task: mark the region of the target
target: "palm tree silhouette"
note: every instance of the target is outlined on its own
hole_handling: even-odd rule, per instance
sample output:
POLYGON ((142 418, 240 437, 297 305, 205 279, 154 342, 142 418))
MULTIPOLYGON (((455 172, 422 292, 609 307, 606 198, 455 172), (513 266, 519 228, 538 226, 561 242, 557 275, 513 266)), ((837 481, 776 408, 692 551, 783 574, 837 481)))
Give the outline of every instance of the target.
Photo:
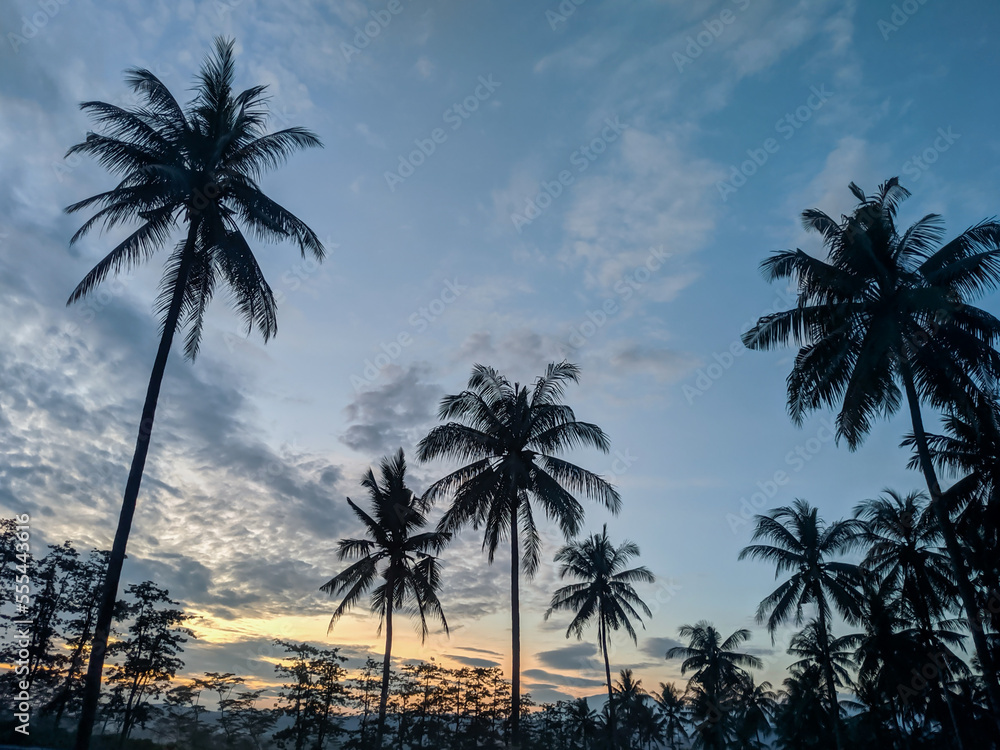
POLYGON ((740 686, 738 700, 740 714, 739 723, 736 734, 743 747, 749 750, 761 750, 766 747, 761 740, 761 733, 770 733, 771 726, 770 721, 773 716, 778 695, 772 688, 772 683, 765 681, 756 684, 751 675, 740 686))
POLYGON ((750 638, 750 630, 740 629, 724 639, 712 623, 700 621, 693 625, 684 625, 679 628, 680 637, 688 639, 688 646, 673 647, 666 652, 666 659, 683 658, 681 673, 693 672, 688 685, 696 743, 711 750, 725 750, 729 728, 728 714, 733 707, 740 687, 749 678, 748 669, 760 669, 764 666, 759 658, 735 650, 750 638))
POLYGON ((519 569, 531 578, 537 569, 541 541, 533 518, 532 500, 557 522, 567 540, 578 534, 585 512, 573 493, 584 493, 617 513, 621 503, 617 491, 603 478, 554 455, 572 447, 589 446, 607 453, 610 441, 598 425, 577 421, 571 407, 560 403, 567 382, 579 382, 578 366, 564 362, 550 365, 531 388, 510 382, 493 368, 475 365, 465 391, 442 399, 438 416, 443 420, 456 420, 436 427, 418 444, 421 462, 444 456, 470 462, 433 484, 424 495, 428 502, 452 493, 452 502, 438 525, 442 531, 454 532, 466 525, 484 529, 483 547, 491 564, 501 542, 509 540, 511 552, 512 669, 511 742, 520 743, 520 650, 519 569), (519 534, 523 535, 523 557, 519 534))
POLYGON ((427 525, 423 502, 406 485, 406 466, 403 449, 394 455, 381 461, 381 481, 377 480, 370 469, 361 484, 369 493, 372 514, 367 513, 348 498, 351 509, 364 526, 367 537, 359 539, 341 539, 338 545, 338 559, 356 561, 320 588, 329 595, 343 597, 331 618, 329 630, 370 591, 371 612, 380 616, 379 634, 385 627, 385 645, 376 747, 382 747, 389 687, 394 612, 411 603, 414 607, 411 612, 419 618, 422 642, 428 634, 428 614, 438 620, 447 634, 449 628, 437 596, 440 575, 437 558, 429 552, 442 550, 451 535, 440 531, 413 533, 427 525))
POLYGON ((88 296, 110 275, 135 267, 166 245, 178 224, 183 226, 187 236, 169 253, 155 309, 161 322, 160 341, 145 397, 137 440, 125 491, 96 626, 75 748, 86 750, 93 727, 108 636, 130 529, 133 519, 164 370, 175 333, 186 328, 185 355, 192 361, 198 353, 205 311, 220 282, 228 286, 234 306, 250 331, 256 327, 266 340, 276 333, 276 302, 240 226, 250 230, 255 238, 271 241, 290 239, 320 260, 325 254, 321 241, 309 227, 262 192, 256 182, 263 173, 279 165, 297 149, 322 145, 315 134, 296 126, 268 134, 265 86, 254 86, 234 96, 232 87, 235 74, 234 43, 217 37, 213 54, 206 60, 197 79, 194 99, 183 109, 156 75, 144 69, 127 70, 126 82, 144 103, 127 109, 96 100, 81 104, 104 132, 89 132, 85 141, 70 148, 67 155, 90 154, 120 179, 116 187, 69 206, 67 212, 98 208, 70 240, 74 244, 100 223, 105 230, 137 220, 142 224, 107 255, 82 280, 69 298, 68 304, 88 296))
POLYGON ((825 262, 798 250, 777 252, 761 264, 768 280, 795 279, 799 289, 798 304, 793 309, 764 316, 742 337, 747 348, 764 350, 791 345, 800 347, 788 382, 788 406, 792 419, 799 425, 808 413, 825 405, 839 408, 837 436, 845 438, 851 451, 859 447, 876 419, 896 413, 906 397, 918 459, 931 497, 931 506, 940 526, 984 675, 995 719, 1000 723, 1000 682, 978 613, 974 589, 936 474, 923 423, 921 404, 970 411, 983 386, 1000 374, 1000 355, 992 347, 1000 338, 1000 320, 968 302, 1000 284, 1000 223, 984 220, 942 246, 943 224, 940 216, 930 213, 901 234, 894 225, 898 206, 909 194, 894 177, 882 184, 876 194, 868 197, 854 182, 849 187, 860 204, 839 223, 816 208, 802 213, 804 227, 821 233, 829 256, 825 262))
POLYGON ((775 564, 776 578, 787 572, 791 576, 760 603, 756 615, 758 623, 766 622, 772 639, 776 628, 791 618, 797 626, 803 622, 803 608, 811 603, 817 607, 817 638, 822 655, 829 710, 837 747, 841 746, 839 712, 830 643, 831 600, 839 613, 851 622, 857 622, 861 612, 862 597, 860 591, 865 576, 858 565, 829 559, 835 555, 849 551, 858 545, 864 529, 862 524, 854 519, 835 522, 827 526, 818 516, 817 509, 798 498, 791 507, 785 506, 755 517, 757 524, 752 540, 765 540, 772 544, 751 544, 740 552, 739 559, 752 558, 775 564))
MULTIPOLYGON (((605 523, 601 532, 562 547, 555 556, 555 561, 560 564, 559 579, 574 578, 579 582, 560 588, 553 594, 549 608, 544 615, 546 620, 556 611, 572 611, 574 617, 567 629, 566 638, 574 634, 581 640, 584 628, 592 621, 597 621, 599 647, 604 658, 609 704, 609 735, 613 736, 615 729, 615 701, 613 695, 609 657, 609 632, 624 628, 633 641, 637 643, 637 636, 629 618, 642 622, 637 606, 649 617, 652 613, 636 592, 632 584, 636 582, 652 583, 655 579, 652 573, 643 566, 626 569, 629 560, 639 555, 639 547, 629 540, 616 547, 609 540, 605 523)), ((631 669, 627 673, 631 680, 631 669)))
POLYGON ((664 739, 670 750, 676 750, 676 746, 679 739, 687 740, 687 734, 684 727, 687 722, 687 706, 683 700, 681 692, 671 683, 661 683, 659 692, 653 692, 652 695, 663 718, 664 739))

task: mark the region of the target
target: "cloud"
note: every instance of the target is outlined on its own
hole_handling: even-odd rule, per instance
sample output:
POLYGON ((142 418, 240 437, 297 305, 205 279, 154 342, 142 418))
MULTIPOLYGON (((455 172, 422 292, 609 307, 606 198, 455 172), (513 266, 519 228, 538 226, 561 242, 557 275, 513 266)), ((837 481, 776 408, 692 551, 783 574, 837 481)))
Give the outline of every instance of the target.
POLYGON ((544 680, 550 683, 564 687, 579 688, 585 688, 606 686, 605 682, 599 679, 593 679, 567 675, 558 674, 539 669, 528 669, 522 671, 522 675, 527 678, 533 680, 544 680))
POLYGON ((667 637, 649 637, 642 640, 640 651, 645 654, 657 659, 664 659, 667 651, 672 648, 683 646, 681 642, 675 639, 667 637))
POLYGON ((401 446, 408 448, 415 445, 436 422, 435 408, 444 392, 439 385, 424 382, 431 371, 427 365, 418 363, 404 369, 391 365, 383 371, 382 377, 388 379, 384 384, 359 392, 345 410, 346 418, 353 423, 341 437, 341 442, 354 450, 376 456, 386 455, 401 446))
POLYGON ((652 374, 659 380, 665 382, 675 382, 686 376, 699 364, 699 360, 691 354, 666 348, 650 347, 633 342, 619 349, 611 358, 611 364, 620 370, 624 376, 637 372, 647 372, 652 374))
POLYGON ((544 665, 552 668, 561 670, 588 669, 595 665, 598 654, 598 648, 593 644, 583 642, 562 648, 544 651, 535 654, 536 658, 544 665))
POLYGON ((494 660, 486 659, 455 654, 445 654, 442 656, 456 661, 466 666, 482 668, 500 667, 500 663, 494 660))

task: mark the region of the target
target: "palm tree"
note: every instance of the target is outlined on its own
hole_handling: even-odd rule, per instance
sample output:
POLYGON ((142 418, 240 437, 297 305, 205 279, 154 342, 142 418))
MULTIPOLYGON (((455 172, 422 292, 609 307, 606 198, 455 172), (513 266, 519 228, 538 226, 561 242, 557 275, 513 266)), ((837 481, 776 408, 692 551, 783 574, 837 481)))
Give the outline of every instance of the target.
POLYGON ((829 559, 833 556, 852 550, 858 543, 864 526, 855 519, 838 521, 827 526, 818 516, 818 511, 802 499, 796 499, 791 507, 785 506, 755 517, 757 525, 751 541, 764 540, 771 544, 751 544, 740 552, 739 559, 759 559, 775 564, 776 578, 787 572, 791 575, 760 603, 756 615, 758 623, 767 623, 768 632, 773 636, 776 629, 791 618, 797 626, 802 624, 804 606, 815 605, 817 610, 817 636, 822 653, 828 703, 836 744, 840 747, 839 706, 837 702, 833 661, 829 644, 831 604, 850 622, 856 622, 861 614, 862 597, 859 590, 864 582, 864 572, 855 564, 829 559))
POLYGON ((640 706, 644 705, 646 692, 642 685, 642 681, 635 679, 632 669, 627 668, 620 671, 619 679, 614 682, 613 691, 609 692, 609 740, 612 748, 616 747, 616 739, 619 734, 624 737, 626 746, 632 746, 632 737, 638 726, 637 716, 640 706), (621 709, 621 719, 618 724, 615 717, 616 706, 621 709))
POLYGON ((655 576, 644 566, 625 570, 630 559, 639 555, 639 547, 629 540, 616 547, 608 540, 606 523, 600 533, 562 547, 555 556, 555 561, 560 564, 559 575, 561 579, 572 577, 579 581, 556 590, 545 614, 546 621, 553 612, 567 610, 574 613, 574 617, 567 629, 566 637, 575 634, 580 640, 587 624, 596 619, 598 627, 598 644, 604 659, 610 712, 609 733, 613 734, 615 722, 609 655, 609 632, 624 628, 635 643, 638 638, 629 618, 641 621, 637 606, 649 617, 652 613, 633 588, 633 582, 653 583, 655 576))
POLYGON ((598 713, 588 705, 587 698, 581 698, 570 703, 566 710, 571 729, 571 737, 580 740, 583 750, 589 750, 598 732, 598 713))
POLYGON ((442 550, 450 535, 440 531, 413 533, 427 525, 423 502, 405 484, 406 464, 402 448, 395 455, 381 461, 381 481, 377 480, 370 469, 360 484, 369 492, 371 514, 367 513, 348 498, 347 502, 365 528, 367 538, 339 540, 338 559, 356 561, 322 586, 321 590, 333 596, 343 597, 331 618, 329 630, 370 591, 371 612, 380 616, 379 633, 384 623, 385 644, 376 746, 382 748, 389 686, 394 613, 408 604, 414 605, 412 613, 418 617, 423 642, 429 631, 426 617, 431 616, 440 622, 446 634, 449 629, 438 598, 439 568, 437 559, 429 552, 442 550))
POLYGON ((261 240, 295 240, 304 256, 308 250, 320 261, 325 253, 321 241, 307 225, 263 193, 255 181, 298 149, 322 145, 315 134, 296 126, 268 134, 265 86, 255 86, 235 95, 232 88, 235 72, 233 42, 218 38, 198 77, 193 100, 183 109, 163 83, 147 69, 129 69, 125 80, 144 103, 131 109, 93 100, 81 105, 104 131, 90 134, 66 154, 90 154, 121 180, 115 187, 67 207, 68 213, 98 208, 70 240, 75 243, 100 223, 106 230, 137 220, 141 225, 109 253, 82 280, 69 298, 69 304, 90 295, 108 276, 136 266, 166 245, 178 224, 184 227, 185 237, 168 255, 156 309, 161 322, 161 337, 148 386, 95 630, 76 745, 78 750, 88 747, 99 695, 101 675, 120 576, 146 458, 163 374, 175 332, 186 329, 185 354, 192 361, 198 353, 205 311, 220 281, 228 287, 235 307, 250 331, 256 327, 266 340, 276 333, 276 302, 240 226, 261 240))
POLYGON ((1000 336, 1000 320, 968 303, 1000 283, 1000 222, 981 222, 942 246, 943 224, 940 215, 927 215, 901 234, 894 225, 898 206, 910 194, 892 177, 871 197, 851 182, 859 206, 839 223, 818 209, 807 209, 802 216, 805 229, 820 232, 829 255, 825 262, 799 250, 776 252, 761 265, 768 280, 795 279, 800 290, 795 308, 765 316, 742 337, 747 348, 764 350, 791 345, 800 347, 788 383, 788 406, 792 419, 799 425, 808 413, 825 405, 839 408, 838 433, 853 451, 860 446, 875 420, 896 413, 906 397, 919 464, 931 497, 931 507, 940 526, 991 699, 995 717, 1000 723, 1000 683, 977 610, 975 594, 936 474, 923 423, 921 404, 969 411, 977 393, 1000 372, 1000 355, 992 348, 1000 336))
MULTIPOLYGON (((946 435, 931 435, 927 437, 933 461, 939 469, 960 478, 946 493, 950 512, 957 515, 955 526, 969 564, 978 574, 978 588, 982 595, 978 610, 989 612, 993 631, 1000 629, 1000 611, 988 601, 1000 590, 1000 560, 996 554, 1000 539, 1000 404, 994 395, 984 395, 976 404, 973 413, 967 416, 953 411, 942 420, 946 435)), ((916 443, 911 434, 902 444, 912 447, 916 443)), ((909 468, 917 468, 920 456, 913 456, 909 468)))
POLYGON ((660 682, 660 692, 653 692, 652 695, 663 718, 664 739, 670 750, 675 750, 679 738, 687 739, 687 734, 683 726, 687 723, 687 707, 679 690, 671 683, 660 682))
POLYGON ((688 646, 673 647, 666 652, 666 659, 683 658, 681 673, 694 672, 689 681, 690 704, 695 722, 695 746, 718 750, 723 750, 726 746, 728 730, 727 716, 734 707, 739 687, 749 676, 747 669, 763 669, 763 663, 757 657, 734 650, 750 639, 750 630, 740 629, 724 639, 712 624, 706 621, 700 621, 693 625, 683 625, 679 630, 680 637, 688 639, 688 646))
POLYGON ((771 720, 773 716, 778 695, 773 689, 770 682, 764 681, 758 684, 753 679, 751 675, 741 684, 737 700, 740 712, 739 726, 736 733, 742 747, 755 750, 759 750, 765 747, 761 740, 761 733, 768 734, 771 730, 771 720))
POLYGON ((443 420, 455 420, 434 428, 419 444, 419 459, 425 461, 440 457, 451 457, 470 462, 436 482, 424 495, 428 503, 452 492, 453 500, 438 526, 449 533, 471 524, 474 529, 484 528, 484 546, 491 564, 501 542, 509 540, 511 552, 512 667, 511 737, 513 744, 520 743, 520 650, 519 569, 531 578, 537 570, 540 539, 533 517, 532 500, 558 523, 567 540, 578 534, 585 512, 573 493, 584 493, 617 513, 621 503, 617 491, 603 478, 554 455, 572 447, 589 446, 607 453, 610 441, 598 425, 577 421, 571 407, 560 403, 567 382, 579 382, 578 366, 564 362, 548 365, 545 375, 538 378, 531 389, 509 381, 491 367, 475 365, 466 391, 443 398, 438 415, 443 420), (523 533, 523 556, 519 538, 523 533))

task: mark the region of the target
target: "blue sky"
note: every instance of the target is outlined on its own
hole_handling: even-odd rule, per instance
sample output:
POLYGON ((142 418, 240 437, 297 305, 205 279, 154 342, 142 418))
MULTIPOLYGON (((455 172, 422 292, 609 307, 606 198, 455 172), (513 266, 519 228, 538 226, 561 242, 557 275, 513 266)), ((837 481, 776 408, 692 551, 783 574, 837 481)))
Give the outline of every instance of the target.
MULTIPOLYGON (((275 126, 304 125, 321 135, 326 149, 299 154, 261 184, 318 231, 331 253, 324 264, 303 263, 291 247, 259 246, 257 255, 281 300, 278 338, 267 344, 243 334, 221 295, 211 308, 200 358, 192 366, 176 353, 170 364, 126 569, 128 580, 156 577, 200 617, 197 662, 265 676, 271 669, 257 658, 271 635, 323 641, 331 604, 316 590, 336 569, 335 540, 357 531, 345 510, 364 468, 400 445, 409 453, 433 423, 439 397, 460 390, 474 362, 489 363, 525 383, 564 354, 583 368, 583 381, 567 396, 580 418, 600 424, 613 439, 613 455, 577 454, 579 462, 616 480, 625 504, 615 519, 593 507, 587 527, 636 541, 659 582, 643 591, 656 610, 637 646, 617 644, 613 667, 634 666, 648 686, 679 673, 662 655, 681 624, 710 618, 723 630, 754 626, 753 648, 772 650, 751 614, 773 584, 770 570, 735 558, 751 534, 740 500, 768 508, 806 497, 832 521, 884 488, 919 489, 897 445, 906 422, 881 423, 858 454, 833 444, 822 413, 796 429, 784 411, 784 383, 792 353, 750 354, 737 345, 741 331, 761 314, 788 304, 788 291, 761 281, 756 265, 771 251, 795 246, 820 251, 797 223, 801 209, 817 206, 835 216, 851 208, 850 180, 869 191, 894 174, 914 193, 901 212, 906 224, 929 212, 942 213, 952 234, 998 211, 997 104, 982 94, 998 68, 994 43, 1000 8, 991 2, 679 2, 288 2, 241 0, 172 3, 12 0, 0 9, 0 286, 0 512, 33 514, 40 539, 109 546, 156 337, 151 308, 161 261, 123 278, 90 304, 65 308, 65 297, 115 238, 95 235, 69 249, 78 220, 61 207, 108 187, 111 179, 94 163, 61 158, 90 126, 76 105, 87 98, 130 103, 120 72, 130 66, 146 66, 182 95, 216 34, 237 39, 238 85, 269 84, 275 126)), ((490 570, 471 530, 446 555, 445 609, 456 632, 420 643, 405 632, 399 654, 509 665, 505 556, 490 570)), ((600 691, 593 646, 564 640, 561 620, 541 621, 557 574, 548 564, 524 591, 524 680, 539 701, 600 691)), ((378 651, 374 621, 360 613, 337 628, 331 641, 378 651)), ((421 490, 446 468, 412 463, 413 484, 421 490)), ((780 679, 787 634, 781 633, 765 674, 780 679)), ((560 540, 550 531, 544 555, 550 559, 560 540)))

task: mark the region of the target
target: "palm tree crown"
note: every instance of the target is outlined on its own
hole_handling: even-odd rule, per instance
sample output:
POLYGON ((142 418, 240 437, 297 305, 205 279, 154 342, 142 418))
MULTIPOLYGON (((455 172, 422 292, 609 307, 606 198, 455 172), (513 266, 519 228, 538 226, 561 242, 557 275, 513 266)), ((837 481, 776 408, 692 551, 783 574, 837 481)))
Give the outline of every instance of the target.
POLYGON ((858 209, 838 222, 816 208, 802 213, 804 228, 821 233, 828 255, 824 262, 800 250, 776 252, 760 266, 768 280, 794 279, 799 287, 798 303, 793 309, 765 316, 742 337, 751 350, 794 345, 800 347, 788 383, 788 407, 794 421, 800 424, 808 413, 824 405, 839 406, 838 431, 852 449, 858 447, 876 419, 896 413, 903 400, 896 382, 912 379, 936 407, 954 404, 956 383, 977 390, 969 378, 1000 372, 1000 358, 991 347, 1000 337, 1000 320, 967 302, 1000 283, 1000 223, 985 220, 939 248, 944 232, 941 217, 930 213, 901 234, 894 225, 899 204, 910 194, 892 177, 871 197, 851 182, 850 188, 859 201, 858 209))
POLYGON ((560 564, 559 576, 563 579, 571 577, 580 581, 557 590, 553 595, 550 606, 544 615, 547 620, 553 612, 567 610, 575 614, 567 629, 567 636, 574 634, 580 639, 586 625, 596 618, 605 631, 625 629, 635 643, 638 637, 630 620, 642 621, 636 606, 648 617, 652 614, 645 603, 640 599, 632 584, 636 582, 651 583, 655 581, 653 574, 644 566, 629 569, 625 567, 630 559, 639 555, 639 547, 628 540, 615 548, 607 535, 607 527, 605 523, 600 534, 594 534, 585 539, 566 545, 557 552, 554 560, 560 564))
POLYGON ((67 207, 69 213, 95 207, 99 209, 71 238, 75 243, 99 223, 106 229, 140 218, 142 224, 109 253, 82 280, 69 298, 70 303, 85 297, 110 274, 136 266, 165 245, 179 221, 187 224, 188 240, 177 245, 168 259, 156 308, 164 326, 170 323, 187 328, 186 355, 192 359, 197 355, 205 310, 220 281, 227 283, 235 306, 250 331, 255 326, 266 340, 276 332, 276 302, 249 245, 241 224, 256 238, 269 241, 291 239, 321 260, 325 250, 315 233, 299 219, 264 194, 256 183, 263 173, 279 165, 296 149, 321 145, 319 139, 306 128, 294 127, 267 133, 266 86, 255 86, 235 95, 232 88, 235 74, 234 43, 218 38, 214 55, 205 62, 198 77, 195 99, 184 109, 159 79, 146 69, 130 69, 126 79, 133 91, 144 99, 142 106, 129 109, 93 100, 81 105, 103 129, 102 133, 90 132, 85 141, 72 147, 67 154, 90 154, 121 180, 115 187, 67 207), (179 288, 181 300, 178 320, 171 320, 171 304, 179 288))

